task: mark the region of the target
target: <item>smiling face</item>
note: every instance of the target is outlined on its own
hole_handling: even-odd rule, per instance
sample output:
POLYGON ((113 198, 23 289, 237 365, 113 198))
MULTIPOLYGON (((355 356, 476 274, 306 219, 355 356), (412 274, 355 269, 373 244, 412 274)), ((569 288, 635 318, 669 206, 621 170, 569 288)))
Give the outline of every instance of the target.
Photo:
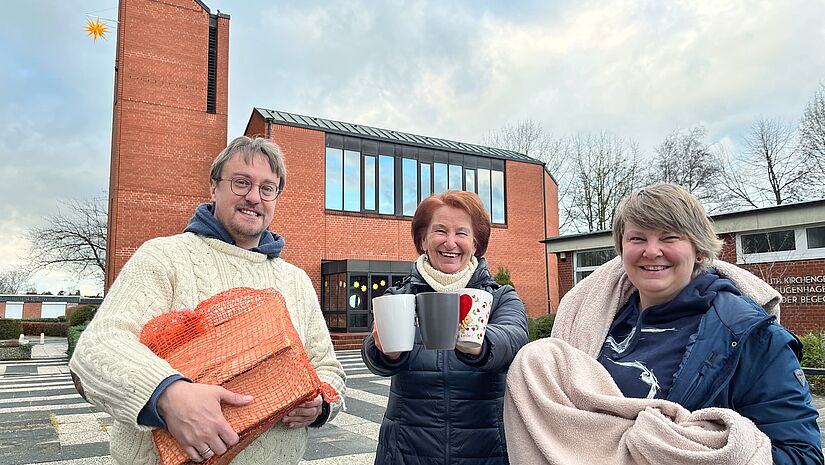
POLYGON ((453 274, 465 268, 476 251, 471 219, 468 213, 463 210, 446 205, 443 205, 435 210, 425 236, 422 241, 421 248, 427 253, 431 265, 436 269, 444 273, 453 274))
POLYGON ((641 310, 650 306, 668 302, 674 298, 691 280, 695 264, 701 260, 692 242, 683 235, 666 231, 645 229, 633 224, 627 224, 622 239, 622 259, 624 268, 632 284, 639 290, 641 310))
POLYGON ((255 154, 250 164, 245 163, 243 157, 237 154, 226 162, 220 175, 222 181, 212 180, 210 187, 211 199, 215 205, 215 216, 233 238, 238 246, 247 249, 255 248, 259 243, 260 236, 269 225, 274 217, 275 200, 265 202, 260 199, 259 186, 264 183, 269 183, 277 186, 279 182, 278 176, 272 171, 266 157, 261 154, 255 154), (247 195, 240 196, 233 193, 230 186, 230 179, 239 177, 244 178, 254 184, 247 195))

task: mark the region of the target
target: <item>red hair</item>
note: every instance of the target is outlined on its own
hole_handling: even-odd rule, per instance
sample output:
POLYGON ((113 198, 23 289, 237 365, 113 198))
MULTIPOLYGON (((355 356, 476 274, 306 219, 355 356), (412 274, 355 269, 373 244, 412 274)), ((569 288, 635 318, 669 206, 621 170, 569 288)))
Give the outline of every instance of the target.
POLYGON ((474 193, 460 190, 450 190, 438 195, 433 195, 425 199, 418 205, 412 221, 411 231, 416 249, 419 254, 423 254, 422 243, 427 233, 435 211, 445 205, 465 211, 470 217, 476 247, 475 256, 481 258, 486 251, 491 231, 491 220, 478 195, 474 193))

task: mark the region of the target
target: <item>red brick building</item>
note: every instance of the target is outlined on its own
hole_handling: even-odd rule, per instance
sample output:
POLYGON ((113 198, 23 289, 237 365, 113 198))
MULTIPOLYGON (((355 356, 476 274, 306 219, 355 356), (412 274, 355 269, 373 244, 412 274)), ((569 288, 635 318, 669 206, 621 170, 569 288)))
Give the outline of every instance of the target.
MULTIPOLYGON (((825 199, 795 204, 778 206, 712 216, 716 232, 725 242, 720 258, 749 270, 769 283, 783 295, 781 307, 781 323, 796 333, 825 330, 825 199)), ((577 282, 589 274, 600 265, 615 256, 611 231, 596 232, 547 238, 545 242, 548 254, 558 257, 558 287, 562 297, 577 282)))
POLYGON ((103 298, 61 295, 4 294, 0 294, 0 318, 13 319, 30 319, 68 317, 75 306, 88 304, 99 306, 103 298))
MULTIPOLYGON (((284 151, 288 175, 285 193, 279 197, 272 229, 286 238, 283 258, 306 270, 314 282, 330 327, 340 331, 363 331, 369 326, 369 299, 408 273, 411 261, 417 257, 410 233, 411 217, 417 203, 429 194, 455 188, 478 192, 495 223, 487 255, 493 273, 506 266, 531 316, 545 314, 558 303, 555 257, 546 255, 540 240, 558 234, 557 184, 541 162, 515 152, 326 119, 255 108, 245 134, 266 137, 278 143, 284 151)), ((208 171, 212 160, 227 142, 228 15, 212 13, 198 0, 151 1, 147 0, 121 0, 118 33, 106 285, 110 285, 132 252, 147 239, 181 232, 197 203, 208 200, 208 171)))

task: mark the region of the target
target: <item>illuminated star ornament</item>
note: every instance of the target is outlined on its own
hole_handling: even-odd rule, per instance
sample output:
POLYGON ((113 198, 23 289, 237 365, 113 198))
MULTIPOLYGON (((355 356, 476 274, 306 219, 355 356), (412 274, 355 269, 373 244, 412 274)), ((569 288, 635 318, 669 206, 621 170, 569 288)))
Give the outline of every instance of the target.
POLYGON ((105 34, 109 31, 105 23, 100 22, 100 18, 99 17, 94 20, 87 18, 87 25, 84 26, 88 36, 93 36, 94 40, 96 41, 98 37, 105 39, 105 34))

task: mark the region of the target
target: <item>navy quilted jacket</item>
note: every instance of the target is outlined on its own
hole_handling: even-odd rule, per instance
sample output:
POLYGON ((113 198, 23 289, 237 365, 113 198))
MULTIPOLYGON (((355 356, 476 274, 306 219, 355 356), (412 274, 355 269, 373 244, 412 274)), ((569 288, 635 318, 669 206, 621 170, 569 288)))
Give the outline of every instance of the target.
POLYGON ((824 464, 817 421, 817 410, 812 406, 810 390, 800 367, 802 345, 796 337, 776 322, 776 317, 767 315, 762 308, 746 297, 729 292, 719 292, 710 308, 700 322, 695 342, 683 359, 682 366, 667 398, 680 404, 691 411, 709 407, 729 408, 752 420, 771 440, 774 465, 824 464))
MULTIPOLYGON (((500 286, 492 279, 485 259, 480 259, 478 267, 467 287, 485 289, 494 296, 490 318, 481 354, 476 357, 453 350, 425 350, 417 333, 413 350, 405 353, 397 360, 390 360, 377 350, 372 336, 366 337, 362 349, 362 356, 367 367, 376 375, 392 377, 388 404, 380 430, 375 465, 500 465, 508 463, 502 413, 507 370, 517 351, 528 342, 526 313, 522 302, 511 286, 500 286)), ((415 270, 400 285, 386 292, 395 294, 414 294, 433 290, 415 270)))

